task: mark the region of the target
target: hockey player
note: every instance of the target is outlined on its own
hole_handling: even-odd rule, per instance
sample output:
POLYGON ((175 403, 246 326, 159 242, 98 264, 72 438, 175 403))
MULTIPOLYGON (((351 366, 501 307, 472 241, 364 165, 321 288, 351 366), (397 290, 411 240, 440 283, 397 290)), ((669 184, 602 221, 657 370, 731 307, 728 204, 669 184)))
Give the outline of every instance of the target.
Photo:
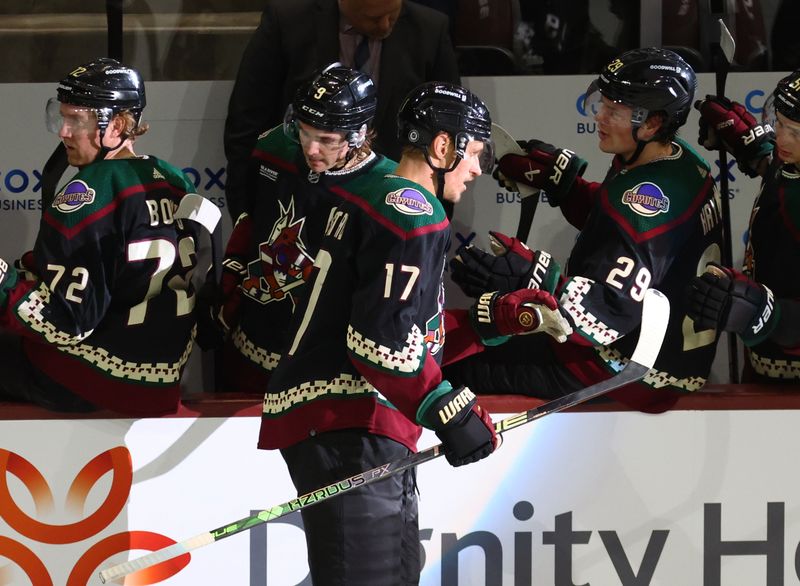
POLYGON ((181 374, 192 347, 194 294, 190 278, 195 265, 196 223, 176 218, 178 203, 195 189, 179 169, 152 156, 136 156, 133 143, 148 129, 141 119, 146 102, 144 82, 137 71, 112 59, 102 58, 76 68, 61 81, 45 112, 49 129, 58 134, 66 149, 69 163, 79 171, 44 209, 33 252, 26 256, 30 279, 22 279, 14 267, 0 260, 0 322, 3 326, 0 393, 3 397, 27 400, 55 410, 82 411, 105 408, 133 415, 151 415, 175 412, 179 404, 181 374))
MULTIPOLYGON (((398 115, 399 137, 406 147, 394 173, 368 173, 344 187, 332 190, 335 204, 330 211, 306 290, 294 313, 288 347, 270 381, 264 403, 259 448, 280 449, 299 495, 360 472, 409 455, 415 448, 423 425, 434 430, 442 441, 446 458, 455 467, 487 457, 499 443, 491 420, 466 387, 455 388, 442 378, 439 363, 444 342, 443 290, 442 275, 450 236, 449 224, 439 198, 456 203, 468 184, 492 163, 490 113, 477 97, 457 84, 425 83, 410 93, 398 115)), ((312 580, 315 585, 403 585, 419 583, 420 563, 415 474, 411 469, 303 510, 312 580)), ((522 296, 488 297, 478 314, 483 339, 489 340, 546 327, 549 294, 529 291, 522 296)))
POLYGON ((603 183, 588 182, 581 177, 586 163, 573 152, 535 140, 526 144, 527 155, 504 155, 498 165, 499 176, 514 184, 522 183, 546 190, 549 203, 560 208, 565 218, 580 231, 563 276, 558 275, 550 258, 529 250, 517 240, 494 234, 495 256, 473 247, 464 249, 453 262, 453 277, 469 295, 479 290, 509 290, 548 283, 560 299, 560 308, 575 328, 568 344, 553 344, 546 338, 518 337, 505 345, 452 365, 444 374, 480 393, 519 393, 550 399, 605 379, 622 369, 636 342, 644 291, 652 286, 670 298, 671 314, 666 338, 654 369, 639 383, 613 393, 612 397, 642 410, 659 411, 668 408, 680 392, 697 390, 703 385, 710 370, 718 335, 711 329, 695 329, 686 315, 685 286, 711 260, 720 258, 721 228, 719 203, 709 166, 686 142, 674 136, 690 111, 696 84, 695 73, 681 57, 667 50, 647 48, 628 51, 607 65, 588 90, 586 107, 594 110, 600 150, 615 156, 603 183))
POLYGON ((332 204, 332 191, 352 189, 351 184, 365 174, 373 172, 381 176, 394 170, 395 163, 371 151, 371 126, 376 108, 376 89, 368 75, 335 63, 320 70, 307 82, 300 87, 286 113, 284 125, 265 132, 257 141, 247 174, 249 192, 254 193, 252 211, 239 216, 226 248, 222 280, 224 304, 220 317, 224 329, 231 330, 224 352, 220 391, 263 393, 287 341, 287 327, 315 259, 332 204))
POLYGON ((712 150, 723 148, 735 157, 741 170, 752 177, 763 176, 761 189, 755 200, 750 218, 743 273, 715 264, 692 282, 690 312, 698 327, 737 332, 748 349, 749 358, 744 367, 742 382, 799 382, 800 375, 800 276, 794 269, 800 262, 800 140, 800 69, 780 80, 765 108, 765 121, 761 124, 739 103, 710 96, 696 104, 700 112, 700 143, 712 150))

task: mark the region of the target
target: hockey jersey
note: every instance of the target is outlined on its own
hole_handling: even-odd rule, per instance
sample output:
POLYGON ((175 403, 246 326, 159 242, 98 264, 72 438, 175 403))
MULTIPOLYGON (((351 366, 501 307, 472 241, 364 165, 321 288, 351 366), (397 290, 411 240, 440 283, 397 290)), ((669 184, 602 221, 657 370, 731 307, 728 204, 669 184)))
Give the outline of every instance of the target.
POLYGON ((438 199, 414 183, 395 176, 375 172, 363 174, 346 186, 332 188, 337 204, 330 210, 321 244, 306 291, 293 316, 288 349, 272 377, 264 400, 259 448, 283 448, 321 432, 356 427, 394 439, 414 451, 421 428, 414 422, 421 399, 441 382, 440 359, 444 336, 444 292, 442 280, 446 251, 450 243, 449 223, 438 199))
MULTIPOLYGON (((685 142, 676 138, 670 155, 627 170, 616 157, 602 184, 578 179, 560 209, 565 217, 580 233, 565 268, 566 276, 556 294, 575 331, 564 345, 548 339, 557 364, 568 371, 578 383, 586 386, 605 379, 622 369, 631 355, 639 335, 641 304, 647 288, 657 288, 669 298, 671 309, 666 338, 654 367, 640 384, 630 386, 612 396, 639 409, 660 411, 669 406, 678 392, 698 390, 705 382, 712 364, 718 338, 716 330, 697 330, 686 314, 685 288, 692 277, 703 272, 708 261, 720 259, 722 238, 721 205, 708 164, 685 142), (666 393, 653 393, 651 389, 664 389, 666 393)), ((540 370, 552 368, 524 358, 539 351, 536 336, 515 338, 506 350, 502 345, 448 369, 448 375, 479 393, 513 393, 555 398, 573 389, 537 388, 544 383, 540 370)), ((559 375, 546 380, 558 381, 559 375)))
MULTIPOLYGON (((670 318, 665 339, 654 367, 642 381, 649 388, 694 392, 705 384, 715 354, 718 337, 716 330, 697 330, 686 314, 686 287, 692 277, 702 273, 709 261, 720 261, 722 241, 721 202, 707 163, 684 141, 676 138, 671 155, 631 169, 621 169, 617 158, 602 184, 585 183, 578 187, 563 210, 568 220, 581 230, 566 267, 568 278, 562 287, 560 301, 575 326, 573 341, 593 346, 599 364, 610 374, 619 371, 629 358, 638 339, 642 300, 646 289, 651 287, 660 290, 670 301, 670 318)), ((587 382, 595 382, 576 370, 576 377, 587 382)), ((569 350, 555 346, 556 355, 569 350)))
MULTIPOLYGON (((795 269, 800 263, 800 173, 794 165, 784 165, 771 171, 762 183, 761 191, 755 200, 750 219, 745 253, 744 272, 754 280, 769 287, 777 300, 783 299, 800 300, 800 274, 795 269)), ((756 379, 778 381, 800 381, 800 348, 783 348, 768 339, 749 349, 749 362, 756 379)))
POLYGON ((251 212, 239 216, 227 246, 223 266, 224 321, 231 331, 224 355, 224 371, 221 383, 223 390, 259 393, 265 393, 270 375, 277 365, 287 341, 287 328, 304 286, 311 273, 331 208, 336 202, 331 190, 349 191, 351 182, 366 173, 387 174, 395 168, 395 162, 374 153, 349 169, 318 174, 309 171, 299 145, 287 138, 280 126, 260 136, 254 149, 249 174, 249 188, 255 195, 251 212))
POLYGON ((10 292, 2 311, 2 325, 24 335, 23 347, 33 366, 49 380, 66 388, 99 407, 135 415, 151 415, 174 412, 179 404, 181 374, 192 347, 194 324, 194 291, 190 279, 196 264, 197 224, 173 217, 181 197, 195 189, 180 170, 154 157, 103 160, 89 165, 76 174, 44 209, 34 250, 36 280, 19 282, 10 292))

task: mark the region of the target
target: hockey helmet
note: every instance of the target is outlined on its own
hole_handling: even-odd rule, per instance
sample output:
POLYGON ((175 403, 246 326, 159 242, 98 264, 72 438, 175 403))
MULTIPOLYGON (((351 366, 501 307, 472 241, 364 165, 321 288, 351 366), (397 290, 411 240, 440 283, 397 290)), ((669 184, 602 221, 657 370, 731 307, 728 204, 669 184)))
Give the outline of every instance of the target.
POLYGON ((775 127, 776 118, 775 111, 779 112, 784 116, 793 121, 800 123, 800 70, 797 70, 789 75, 781 79, 773 92, 767 100, 764 107, 763 121, 775 127))
POLYGON ((664 137, 672 134, 685 123, 692 105, 697 83, 695 72, 681 56, 669 50, 657 48, 641 48, 627 51, 607 65, 586 92, 584 107, 586 112, 595 111, 600 96, 632 108, 631 122, 635 131, 647 118, 650 113, 662 112, 666 116, 660 135, 664 137))
POLYGON ((298 89, 292 102, 287 109, 284 119, 284 130, 288 136, 298 142, 297 120, 301 121, 321 130, 344 133, 350 148, 358 148, 363 144, 374 117, 377 105, 377 92, 373 80, 366 74, 344 66, 338 62, 329 65, 316 73, 312 78, 298 89))
POLYGON ((93 110, 97 115, 98 125, 103 129, 107 126, 113 114, 122 111, 130 111, 138 125, 146 102, 144 82, 140 74, 136 69, 122 65, 119 61, 109 58, 100 58, 76 68, 60 81, 57 90, 57 98, 51 98, 47 107, 49 129, 61 117, 55 113, 59 110, 59 102, 93 110))
POLYGON ((470 91, 456 84, 444 82, 427 82, 412 90, 405 99, 399 110, 397 122, 398 137, 401 144, 415 147, 425 150, 439 132, 446 132, 453 138, 458 159, 464 158, 467 146, 470 141, 479 141, 484 143, 484 148, 481 154, 481 171, 490 172, 494 164, 494 150, 491 138, 492 124, 490 113, 484 102, 470 91))

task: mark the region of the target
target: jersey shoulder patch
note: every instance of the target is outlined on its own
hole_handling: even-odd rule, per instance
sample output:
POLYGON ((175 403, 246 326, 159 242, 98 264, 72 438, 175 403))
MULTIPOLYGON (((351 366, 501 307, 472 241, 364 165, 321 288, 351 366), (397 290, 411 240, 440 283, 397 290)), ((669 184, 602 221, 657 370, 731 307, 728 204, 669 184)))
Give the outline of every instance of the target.
POLYGON ((607 186, 607 203, 613 214, 633 231, 640 233, 680 221, 691 210, 697 207, 710 196, 712 184, 709 175, 709 165, 687 147, 683 141, 675 140, 677 150, 669 157, 640 166, 618 175, 607 186))
POLYGON ((362 207, 370 214, 380 218, 381 222, 403 232, 409 232, 432 228, 446 221, 446 215, 441 204, 434 195, 416 183, 401 177, 384 173, 382 168, 374 168, 371 172, 363 175, 347 185, 348 190, 363 203, 362 207))

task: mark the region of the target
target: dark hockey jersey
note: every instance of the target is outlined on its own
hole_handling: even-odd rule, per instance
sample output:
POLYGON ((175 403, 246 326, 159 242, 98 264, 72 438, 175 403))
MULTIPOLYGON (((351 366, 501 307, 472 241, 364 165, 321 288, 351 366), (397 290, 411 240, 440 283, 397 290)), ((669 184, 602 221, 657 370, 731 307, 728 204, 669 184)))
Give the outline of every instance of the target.
POLYGON ((264 401, 259 448, 283 448, 321 432, 356 427, 394 439, 415 451, 420 429, 414 421, 421 399, 441 382, 440 359, 444 336, 444 291, 442 281, 446 251, 449 245, 449 223, 441 205, 433 195, 404 179, 375 172, 361 175, 345 188, 333 189, 338 204, 331 210, 309 283, 292 319, 290 344, 271 379, 264 401))
MULTIPOLYGON (((593 346, 598 360, 608 373, 618 372, 631 355, 639 334, 642 301, 645 290, 650 287, 660 290, 670 301, 670 318, 665 339, 654 367, 642 382, 649 388, 691 391, 699 389, 706 381, 715 353, 718 336, 715 330, 697 330, 686 314, 686 287, 692 277, 703 272, 707 262, 720 260, 722 240, 721 205, 708 165, 687 143, 678 139, 673 144, 673 155, 633 168, 619 171, 616 160, 603 184, 585 184, 571 195, 570 204, 564 211, 568 219, 579 218, 575 225, 581 230, 566 267, 568 278, 562 287, 560 301, 576 328, 572 339, 593 346), (582 214, 575 214, 573 209, 589 209, 588 217, 581 224, 582 214)), ((555 345, 556 355, 569 350, 555 345)))
MULTIPOLYGON (((765 285, 771 289, 776 299, 800 300, 800 273, 797 269, 800 264, 800 173, 793 165, 785 165, 773 171, 776 175, 767 177, 762 184, 762 189, 754 204, 750 219, 744 266, 744 272, 756 281, 765 285)), ((756 375, 768 380, 800 381, 800 348, 783 348, 768 339, 749 349, 749 363, 756 375)))
POLYGON ((331 171, 320 174, 310 172, 299 145, 287 138, 280 126, 260 136, 253 153, 249 175, 249 187, 255 195, 251 213, 240 216, 229 239, 223 264, 223 287, 225 299, 224 319, 231 330, 221 385, 226 390, 265 393, 270 374, 276 367, 287 341, 287 328, 303 288, 310 275, 334 199, 332 190, 349 190, 350 183, 364 173, 376 173, 381 176, 394 170, 395 162, 374 153, 346 171, 331 171))
POLYGON ((130 414, 158 414, 176 411, 179 402, 181 373, 191 351, 194 326, 194 293, 190 278, 196 263, 197 224, 173 218, 180 198, 195 188, 178 169, 154 157, 105 160, 90 164, 73 177, 44 210, 34 248, 36 281, 21 281, 11 292, 2 313, 2 324, 24 335, 24 349, 35 368, 51 380, 98 406, 130 414))
POLYGON ((685 289, 692 277, 703 272, 708 261, 721 259, 722 226, 719 198, 707 163, 684 141, 675 140, 672 155, 625 171, 616 158, 603 184, 578 179, 560 209, 568 221, 581 231, 566 266, 566 276, 556 294, 575 329, 566 344, 547 339, 557 367, 531 357, 545 355, 536 336, 522 336, 448 367, 447 375, 477 392, 523 394, 551 398, 570 392, 578 384, 586 386, 610 377, 625 366, 638 338, 642 302, 646 288, 657 288, 669 298, 671 309, 666 337, 655 366, 640 385, 631 385, 612 397, 639 409, 659 411, 668 407, 680 391, 695 391, 705 383, 714 357, 718 335, 715 330, 697 331, 686 313, 685 289), (651 389, 664 389, 668 392, 654 394, 651 389), (575 380, 562 376, 565 369, 575 380))

